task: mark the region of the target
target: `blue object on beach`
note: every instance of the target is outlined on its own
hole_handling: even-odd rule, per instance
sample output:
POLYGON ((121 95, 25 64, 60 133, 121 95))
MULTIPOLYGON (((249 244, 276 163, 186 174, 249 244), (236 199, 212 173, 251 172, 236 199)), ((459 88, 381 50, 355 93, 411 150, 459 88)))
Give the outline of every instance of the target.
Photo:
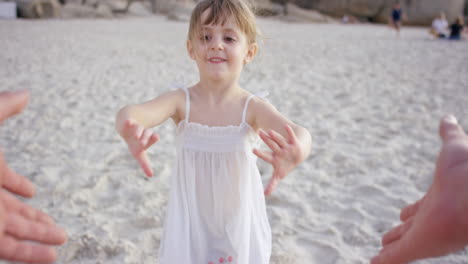
POLYGON ((0 2, 0 19, 16 19, 17 17, 17 7, 16 2, 0 2))

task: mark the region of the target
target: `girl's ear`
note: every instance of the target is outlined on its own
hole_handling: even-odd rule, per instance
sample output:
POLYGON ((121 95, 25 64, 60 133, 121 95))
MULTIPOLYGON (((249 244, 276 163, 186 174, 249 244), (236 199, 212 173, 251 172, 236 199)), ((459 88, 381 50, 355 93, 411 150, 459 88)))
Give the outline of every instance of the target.
POLYGON ((244 59, 244 64, 250 63, 254 58, 258 50, 258 45, 255 43, 253 43, 249 45, 247 53, 245 58, 244 59))
POLYGON ((194 61, 195 57, 193 47, 193 45, 190 40, 187 40, 186 46, 187 44, 187 50, 189 54, 189 55, 194 61))

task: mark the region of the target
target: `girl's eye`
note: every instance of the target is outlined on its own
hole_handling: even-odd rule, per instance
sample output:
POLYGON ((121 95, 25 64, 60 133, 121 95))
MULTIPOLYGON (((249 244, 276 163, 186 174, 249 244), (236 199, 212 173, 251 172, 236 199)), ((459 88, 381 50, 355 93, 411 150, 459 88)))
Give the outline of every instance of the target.
POLYGON ((233 42, 236 40, 233 38, 229 37, 225 37, 225 41, 229 42, 233 42))
POLYGON ((204 35, 200 38, 205 41, 209 41, 211 38, 212 37, 208 35, 204 35))

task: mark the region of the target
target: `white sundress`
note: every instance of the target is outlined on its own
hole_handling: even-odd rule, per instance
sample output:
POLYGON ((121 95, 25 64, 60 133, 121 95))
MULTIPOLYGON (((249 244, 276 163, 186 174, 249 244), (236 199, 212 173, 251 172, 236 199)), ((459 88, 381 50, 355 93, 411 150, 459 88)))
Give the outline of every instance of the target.
POLYGON ((255 132, 245 120, 248 105, 254 94, 246 100, 242 115, 242 121, 240 125, 221 126, 213 127, 189 121, 190 107, 190 97, 188 89, 184 89, 186 96, 186 117, 177 126, 176 137, 177 158, 170 185, 170 194, 164 230, 160 248, 160 264, 211 264, 224 263, 247 264, 269 264, 271 252, 271 231, 266 212, 264 193, 259 171, 256 164, 257 157, 251 151, 259 141, 255 132))

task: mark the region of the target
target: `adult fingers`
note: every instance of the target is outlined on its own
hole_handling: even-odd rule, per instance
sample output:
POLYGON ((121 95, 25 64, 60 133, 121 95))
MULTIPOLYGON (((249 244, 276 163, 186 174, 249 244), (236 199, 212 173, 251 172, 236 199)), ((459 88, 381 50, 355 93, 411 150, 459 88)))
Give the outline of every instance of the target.
POLYGON ((143 150, 136 158, 137 160, 144 172, 148 177, 152 177, 153 175, 153 171, 152 171, 150 163, 147 156, 145 152, 143 150))
POLYGON ((29 263, 53 263, 57 258, 57 254, 55 249, 49 246, 21 241, 9 235, 4 235, 6 236, 0 237, 0 245, 2 245, 0 248, 0 259, 3 259, 11 261, 29 263))
POLYGON ((268 163, 273 164, 274 159, 273 158, 273 154, 271 152, 263 151, 256 149, 254 149, 253 152, 254 154, 263 160, 268 163))
POLYGON ((29 100, 29 93, 26 91, 11 92, 8 91, 4 92, 0 92, 0 122, 20 112, 24 109, 27 104, 29 100))
POLYGON ((272 139, 265 131, 261 130, 259 132, 260 137, 270 149, 274 152, 279 152, 280 150, 280 148, 275 141, 272 140, 272 139))
POLYGON ((446 115, 440 122, 439 128, 439 132, 440 136, 444 143, 447 143, 448 141, 466 136, 465 133, 462 128, 458 125, 458 121, 455 117, 451 115, 446 115))
POLYGON ((26 218, 30 220, 41 222, 47 224, 55 224, 54 220, 49 216, 43 212, 32 207, 22 202, 12 195, 4 191, 0 191, 0 202, 5 206, 5 210, 9 212, 14 212, 21 215, 26 218))
POLYGON ((3 236, 5 227, 6 211, 6 210, 1 202, 0 203, 0 240, 3 236))
POLYGON ((371 264, 402 264, 407 263, 415 259, 415 253, 413 248, 412 248, 410 243, 403 236, 403 238, 385 246, 380 252, 379 255, 371 259, 371 264))
POLYGON ((55 225, 47 224, 41 223, 43 222, 32 221, 18 214, 14 213, 9 213, 6 220, 5 227, 5 232, 15 238, 21 240, 25 240, 52 245, 61 245, 67 240, 67 236, 64 230, 55 225))
POLYGON ((401 221, 405 221, 417 213, 418 210, 424 199, 424 196, 423 198, 419 200, 413 204, 409 205, 402 209, 400 215, 400 219, 401 221))
POLYGON ((35 191, 34 185, 26 178, 23 176, 18 174, 9 168, 3 157, 3 155, 0 150, 0 179, 3 179, 0 182, 0 186, 5 188, 11 192, 24 197, 31 197, 34 195, 35 191))
POLYGON ((397 240, 398 240, 408 231, 412 224, 412 218, 409 219, 409 220, 405 222, 394 228, 385 234, 382 239, 382 245, 387 245, 397 240))

